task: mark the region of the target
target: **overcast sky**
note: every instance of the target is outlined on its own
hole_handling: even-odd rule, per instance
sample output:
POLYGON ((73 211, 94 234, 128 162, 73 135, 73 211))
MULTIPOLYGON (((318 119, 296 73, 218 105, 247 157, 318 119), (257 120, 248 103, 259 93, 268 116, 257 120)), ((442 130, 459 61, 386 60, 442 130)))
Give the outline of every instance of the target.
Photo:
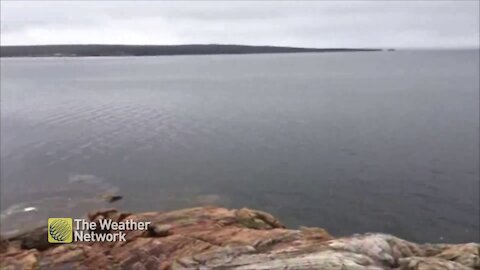
POLYGON ((233 1, 215 2, 175 2, 79 1, 75 2, 52 1, 48 2, 30 1, 1 1, 1 45, 57 44, 202 44, 207 43, 296 46, 309 47, 392 47, 396 48, 411 47, 479 47, 479 1, 353 1, 259 2, 250 1, 244 2, 233 1))

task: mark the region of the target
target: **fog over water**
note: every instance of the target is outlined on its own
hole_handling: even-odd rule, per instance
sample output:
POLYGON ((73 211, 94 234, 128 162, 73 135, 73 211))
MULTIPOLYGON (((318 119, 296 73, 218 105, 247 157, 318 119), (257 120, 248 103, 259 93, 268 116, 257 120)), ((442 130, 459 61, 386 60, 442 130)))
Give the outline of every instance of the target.
POLYGON ((13 230, 20 221, 71 214, 80 215, 100 205, 98 195, 110 192, 124 194, 124 199, 113 206, 130 211, 163 210, 206 204, 258 208, 272 213, 289 226, 320 226, 337 235, 374 231, 391 233, 410 240, 436 242, 479 241, 479 50, 447 51, 418 51, 207 56, 57 58, 23 58, 1 59, 1 199, 3 230, 13 230), (27 215, 17 213, 23 208, 32 206, 38 209, 27 215))

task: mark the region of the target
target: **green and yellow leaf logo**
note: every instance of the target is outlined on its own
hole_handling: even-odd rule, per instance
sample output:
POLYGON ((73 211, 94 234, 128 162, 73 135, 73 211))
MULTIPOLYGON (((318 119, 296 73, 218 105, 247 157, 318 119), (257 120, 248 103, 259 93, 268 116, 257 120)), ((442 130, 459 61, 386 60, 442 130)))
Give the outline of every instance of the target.
POLYGON ((72 218, 48 218, 48 243, 72 243, 73 226, 73 222, 72 218))

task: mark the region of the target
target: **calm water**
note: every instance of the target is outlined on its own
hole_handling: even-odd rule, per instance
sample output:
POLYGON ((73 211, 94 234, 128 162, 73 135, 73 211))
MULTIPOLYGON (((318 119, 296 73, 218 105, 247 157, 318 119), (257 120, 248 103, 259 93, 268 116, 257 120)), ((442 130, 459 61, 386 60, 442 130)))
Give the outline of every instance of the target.
POLYGON ((257 208, 273 213, 289 226, 322 226, 337 235, 371 231, 387 232, 415 241, 479 241, 479 51, 403 51, 393 52, 259 55, 90 58, 30 58, 1 60, 1 182, 2 232, 9 233, 33 220, 44 222, 47 216, 74 216, 101 205, 98 194, 116 192, 125 196, 115 207, 128 210, 164 210, 204 204, 257 208), (21 212, 24 207, 36 207, 37 211, 21 212))

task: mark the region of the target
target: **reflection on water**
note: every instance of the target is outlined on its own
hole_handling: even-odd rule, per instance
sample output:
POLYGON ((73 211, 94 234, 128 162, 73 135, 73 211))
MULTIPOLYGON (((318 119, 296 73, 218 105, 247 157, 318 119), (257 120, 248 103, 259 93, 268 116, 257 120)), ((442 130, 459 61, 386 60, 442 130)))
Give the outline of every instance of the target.
POLYGON ((272 213, 291 226, 321 226, 338 235, 370 231, 382 231, 415 241, 472 241, 479 238, 479 171, 478 140, 479 136, 478 51, 405 51, 395 52, 215 56, 85 58, 45 58, 1 59, 1 181, 2 233, 21 229, 20 224, 43 223, 48 216, 81 216, 93 209, 112 206, 131 211, 165 210, 206 204, 258 208, 272 213), (111 192, 123 195, 125 199, 106 206, 99 196, 111 192))

